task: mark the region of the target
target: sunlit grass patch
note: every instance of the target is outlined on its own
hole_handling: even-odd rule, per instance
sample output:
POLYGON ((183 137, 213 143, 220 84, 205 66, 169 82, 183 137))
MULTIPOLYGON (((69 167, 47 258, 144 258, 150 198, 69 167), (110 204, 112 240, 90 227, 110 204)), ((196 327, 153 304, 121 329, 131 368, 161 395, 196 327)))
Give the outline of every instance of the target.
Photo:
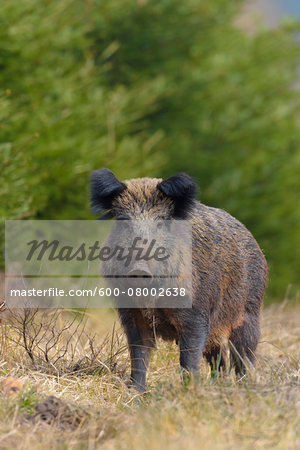
POLYGON ((59 369, 43 364, 35 366, 24 348, 9 338, 9 333, 13 331, 8 324, 2 326, 1 357, 1 381, 9 376, 26 377, 28 382, 18 398, 2 397, 0 409, 0 446, 24 448, 64 448, 151 449, 191 449, 280 448, 297 448, 300 444, 300 345, 299 306, 286 307, 273 306, 264 310, 262 328, 263 332, 257 355, 256 367, 249 368, 247 376, 241 378, 228 371, 212 377, 208 364, 202 360, 199 380, 183 384, 180 377, 178 349, 176 345, 159 341, 157 350, 153 352, 148 377, 148 390, 145 396, 127 388, 129 359, 124 336, 116 323, 116 315, 112 312, 101 310, 93 312, 86 324, 85 333, 95 334, 94 345, 102 350, 93 363, 88 366, 89 350, 87 336, 82 337, 75 352, 76 358, 70 365, 70 356, 62 360, 59 369), (34 413, 36 404, 52 394, 87 413, 89 418, 74 431, 60 430, 55 426, 31 424, 24 424, 20 419, 21 415, 34 413))

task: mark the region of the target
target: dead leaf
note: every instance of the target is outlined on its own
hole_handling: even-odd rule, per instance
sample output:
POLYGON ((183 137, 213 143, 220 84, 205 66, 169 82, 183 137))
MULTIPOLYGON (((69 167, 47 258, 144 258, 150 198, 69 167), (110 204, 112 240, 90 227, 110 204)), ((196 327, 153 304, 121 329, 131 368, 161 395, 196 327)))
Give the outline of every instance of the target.
POLYGON ((17 397, 25 386, 27 380, 24 378, 20 378, 8 377, 2 381, 2 392, 4 396, 17 397))

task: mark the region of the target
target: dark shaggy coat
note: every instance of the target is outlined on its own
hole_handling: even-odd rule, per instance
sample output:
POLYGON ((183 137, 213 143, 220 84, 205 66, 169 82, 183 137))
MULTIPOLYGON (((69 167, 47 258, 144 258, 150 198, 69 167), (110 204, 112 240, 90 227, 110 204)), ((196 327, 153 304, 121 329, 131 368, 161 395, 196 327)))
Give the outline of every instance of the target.
POLYGON ((179 343, 181 368, 185 372, 196 373, 199 369, 201 354, 205 356, 212 368, 220 368, 225 366, 223 344, 224 340, 229 340, 230 344, 231 364, 239 374, 244 372, 246 359, 255 362, 255 352, 260 336, 260 313, 267 280, 267 266, 265 258, 257 242, 244 225, 223 210, 206 206, 195 200, 197 186, 187 174, 178 174, 166 180, 146 178, 128 180, 122 183, 106 168, 93 173, 91 192, 92 205, 95 211, 106 211, 105 218, 149 219, 154 220, 169 219, 186 219, 192 223, 193 304, 191 308, 179 309, 119 309, 119 315, 127 336, 131 357, 131 382, 140 392, 145 390, 146 373, 151 351, 155 346, 155 337, 160 335, 163 339, 174 340, 179 343))

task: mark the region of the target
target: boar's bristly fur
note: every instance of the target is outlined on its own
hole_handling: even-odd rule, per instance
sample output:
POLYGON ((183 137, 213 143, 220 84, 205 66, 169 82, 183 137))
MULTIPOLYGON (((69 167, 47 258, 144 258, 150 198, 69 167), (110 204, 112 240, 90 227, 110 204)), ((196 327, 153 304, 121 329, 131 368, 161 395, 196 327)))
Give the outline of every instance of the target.
POLYGON ((192 225, 192 262, 193 300, 191 308, 143 308, 119 308, 119 316, 127 336, 131 359, 131 381, 134 387, 141 392, 145 391, 146 375, 151 351, 154 347, 157 335, 167 340, 176 340, 180 350, 180 364, 183 372, 195 374, 199 369, 201 356, 204 355, 213 369, 225 368, 224 341, 229 341, 231 365, 239 375, 245 372, 245 361, 255 362, 255 352, 260 336, 260 314, 267 281, 267 264, 261 249, 252 235, 243 224, 223 210, 206 206, 195 199, 197 192, 197 186, 191 177, 185 174, 178 174, 166 180, 150 178, 131 179, 122 183, 107 169, 94 172, 92 179, 92 204, 99 210, 109 210, 109 217, 117 217, 125 214, 128 219, 137 220, 149 219, 154 220, 187 219, 192 225))

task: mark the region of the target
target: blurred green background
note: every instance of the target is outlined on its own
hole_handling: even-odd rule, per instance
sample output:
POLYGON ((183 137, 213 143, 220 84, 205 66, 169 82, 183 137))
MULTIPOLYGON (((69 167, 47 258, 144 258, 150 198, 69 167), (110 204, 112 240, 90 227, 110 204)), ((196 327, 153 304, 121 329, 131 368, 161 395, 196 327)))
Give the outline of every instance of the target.
MULTIPOLYGON (((299 289, 300 150, 299 39, 299 24, 290 19, 275 29, 267 29, 261 24, 253 25, 250 32, 237 25, 237 17, 245 2, 237 0, 64 0, 8 0, 0 3, 0 129, 1 142, 0 213, 2 219, 82 219, 91 218, 89 207, 88 181, 91 170, 107 166, 121 179, 146 176, 166 177, 182 170, 196 178, 200 187, 200 200, 204 203, 225 209, 247 225, 258 241, 266 254, 270 269, 268 301, 282 300, 288 287, 293 297, 299 289)), ((1 248, 4 235, 2 227, 1 248)))

